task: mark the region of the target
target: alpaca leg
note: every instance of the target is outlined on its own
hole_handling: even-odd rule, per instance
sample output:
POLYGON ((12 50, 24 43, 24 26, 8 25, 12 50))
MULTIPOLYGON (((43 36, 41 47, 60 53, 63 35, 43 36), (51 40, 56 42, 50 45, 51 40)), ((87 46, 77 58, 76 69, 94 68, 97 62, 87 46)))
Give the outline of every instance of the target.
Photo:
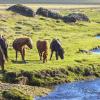
POLYGON ((23 63, 24 62, 25 62, 23 54, 23 50, 21 51, 20 51, 23 63))
POLYGON ((18 52, 18 51, 16 51, 16 60, 17 62, 18 52))
POLYGON ((25 49, 23 49, 23 61, 25 61, 25 49))
POLYGON ((2 71, 4 71, 4 66, 2 66, 2 71))
POLYGON ((45 59, 43 59, 43 63, 45 63, 45 59))
POLYGON ((43 63, 45 63, 46 57, 45 51, 43 54, 43 63))
POLYGON ((43 55, 44 63, 47 62, 47 52, 44 52, 43 55))
POLYGON ((46 61, 45 57, 44 59, 43 57, 43 63, 47 62, 46 61))
POLYGON ((56 60, 58 60, 58 52, 56 52, 56 60))
POLYGON ((38 55, 39 53, 40 60, 42 60, 41 55, 41 53, 38 49, 38 55))
POLYGON ((40 59, 42 62, 42 53, 40 53, 40 59))
POLYGON ((5 61, 2 61, 2 65, 1 66, 3 72, 4 70, 4 65, 5 61))
POLYGON ((46 61, 47 63, 47 59, 46 57, 46 61))
POLYGON ((45 62, 47 62, 47 57, 46 55, 45 62))
POLYGON ((47 61, 47 54, 46 56, 46 63, 47 61))
POLYGON ((38 51, 40 59, 41 61, 41 53, 38 51))
POLYGON ((20 52, 22 59, 23 60, 22 54, 23 56, 22 51, 20 51, 20 52))
POLYGON ((51 51, 50 61, 52 59, 53 51, 51 51))

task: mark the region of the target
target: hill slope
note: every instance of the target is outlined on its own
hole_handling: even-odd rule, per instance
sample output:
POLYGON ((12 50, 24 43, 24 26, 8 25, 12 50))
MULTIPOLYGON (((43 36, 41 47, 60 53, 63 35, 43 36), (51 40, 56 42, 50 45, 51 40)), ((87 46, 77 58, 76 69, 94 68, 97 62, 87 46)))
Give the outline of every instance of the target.
MULTIPOLYGON (((88 50, 89 50, 98 46, 100 46, 100 40, 96 39, 95 36, 96 35, 100 32, 100 10, 99 8, 97 9, 82 9, 58 10, 59 13, 63 15, 68 15, 69 13, 78 12, 86 14, 89 18, 90 18, 91 22, 78 22, 74 24, 67 24, 65 23, 61 20, 56 20, 49 18, 38 16, 34 17, 36 18, 30 17, 25 17, 12 12, 3 11, 5 10, 0 11, 0 33, 5 35, 7 39, 9 46, 9 60, 6 64, 5 66, 6 72, 7 70, 6 75, 4 75, 6 81, 8 82, 12 80, 12 77, 9 75, 17 74, 15 78, 14 76, 14 81, 19 79, 19 75, 18 74, 23 72, 24 71, 31 75, 31 79, 32 79, 30 84, 34 85, 49 84, 49 85, 54 83, 55 84, 61 81, 67 80, 68 81, 83 79, 87 77, 88 76, 92 77, 92 76, 96 77, 100 77, 100 71, 99 73, 100 67, 100 56, 90 53, 83 53, 79 52, 79 49, 88 50), (48 39, 48 45, 49 47, 51 40, 54 38, 59 38, 61 42, 65 52, 65 59, 56 61, 54 56, 53 54, 53 58, 50 62, 49 60, 50 54, 50 49, 49 51, 48 62, 44 64, 40 61, 39 60, 38 52, 36 48, 36 41, 39 39, 48 39), (15 62, 15 52, 12 47, 12 43, 16 38, 21 37, 25 37, 23 36, 31 37, 33 41, 34 46, 33 50, 26 49, 26 64, 21 62, 21 59, 19 55, 18 62, 15 62), (36 75, 33 74, 35 73, 36 75), (55 74, 58 73, 57 75, 55 74)), ((0 78, 2 81, 2 74, 0 74, 0 78)))

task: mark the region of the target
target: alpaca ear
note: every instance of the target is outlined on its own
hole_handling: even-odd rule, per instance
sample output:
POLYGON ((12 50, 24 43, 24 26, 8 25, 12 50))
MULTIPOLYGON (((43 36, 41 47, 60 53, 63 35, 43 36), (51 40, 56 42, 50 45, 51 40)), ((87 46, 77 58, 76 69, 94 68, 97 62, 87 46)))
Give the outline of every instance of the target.
POLYGON ((2 37, 3 38, 4 38, 3 34, 2 37))
POLYGON ((5 35, 1 35, 1 38, 5 38, 5 35))

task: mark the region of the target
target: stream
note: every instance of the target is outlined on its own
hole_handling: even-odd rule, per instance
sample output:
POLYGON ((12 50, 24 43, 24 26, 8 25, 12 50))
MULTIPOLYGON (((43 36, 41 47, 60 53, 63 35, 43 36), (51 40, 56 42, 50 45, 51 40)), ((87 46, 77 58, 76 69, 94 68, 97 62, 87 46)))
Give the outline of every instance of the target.
POLYGON ((40 97, 36 97, 35 100, 100 100, 100 79, 96 79, 94 80, 84 81, 69 83, 67 83, 55 86, 55 87, 54 91, 50 93, 46 96, 40 97))
MULTIPOLYGON (((92 53, 96 54, 100 54, 100 48, 98 48, 90 51, 92 51, 92 53)), ((98 35, 97 34, 96 39, 100 39, 100 35, 98 35)))

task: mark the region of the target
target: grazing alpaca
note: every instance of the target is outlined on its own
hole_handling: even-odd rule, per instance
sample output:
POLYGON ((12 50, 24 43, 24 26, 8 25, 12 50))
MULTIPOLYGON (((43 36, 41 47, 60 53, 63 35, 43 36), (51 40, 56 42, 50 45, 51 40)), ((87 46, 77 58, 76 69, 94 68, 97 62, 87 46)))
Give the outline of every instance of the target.
POLYGON ((14 50, 15 48, 16 54, 16 62, 17 60, 18 52, 20 52, 22 57, 22 61, 25 62, 25 45, 27 45, 31 50, 33 47, 33 43, 31 38, 18 38, 14 40, 13 45, 14 50))
POLYGON ((38 40, 37 43, 37 47, 40 58, 41 61, 43 57, 43 63, 47 62, 48 49, 47 45, 47 41, 43 40, 45 41, 42 41, 38 40))
POLYGON ((64 59, 64 51, 59 40, 57 39, 53 39, 50 45, 51 52, 50 61, 52 57, 54 50, 56 53, 56 60, 58 60, 58 56, 60 56, 61 59, 64 59))
POLYGON ((0 65, 2 69, 3 72, 4 70, 5 59, 6 60, 8 60, 8 55, 7 50, 8 46, 6 42, 6 41, 3 36, 0 36, 0 65))
POLYGON ((3 51, 0 45, 0 65, 3 72, 4 70, 5 58, 3 51))

